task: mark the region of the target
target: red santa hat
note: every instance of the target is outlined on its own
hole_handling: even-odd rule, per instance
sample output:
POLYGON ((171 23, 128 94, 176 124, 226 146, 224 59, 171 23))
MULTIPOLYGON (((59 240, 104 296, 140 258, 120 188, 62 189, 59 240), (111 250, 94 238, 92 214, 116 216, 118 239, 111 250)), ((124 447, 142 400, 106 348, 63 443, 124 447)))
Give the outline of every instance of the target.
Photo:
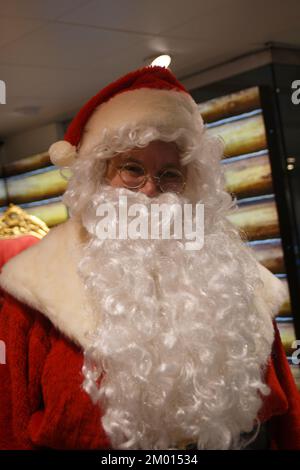
POLYGON ((83 106, 71 122, 62 141, 55 142, 50 148, 49 152, 52 163, 58 166, 70 166, 80 154, 86 155, 101 142, 104 132, 113 132, 127 125, 129 129, 141 126, 150 126, 168 133, 174 132, 179 129, 184 129, 194 133, 201 133, 203 128, 203 122, 195 102, 184 87, 168 69, 156 66, 142 68, 128 74, 102 89, 83 106))

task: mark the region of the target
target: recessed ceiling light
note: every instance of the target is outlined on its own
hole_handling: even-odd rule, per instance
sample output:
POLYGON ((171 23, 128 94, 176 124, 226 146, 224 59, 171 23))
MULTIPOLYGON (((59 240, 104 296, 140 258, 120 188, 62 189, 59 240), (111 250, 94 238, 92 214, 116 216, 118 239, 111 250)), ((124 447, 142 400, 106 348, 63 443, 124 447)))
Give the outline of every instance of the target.
POLYGON ((162 55, 157 56, 154 58, 152 58, 151 65, 152 66, 154 66, 169 67, 169 66, 171 62, 171 58, 170 56, 166 54, 162 54, 162 55))

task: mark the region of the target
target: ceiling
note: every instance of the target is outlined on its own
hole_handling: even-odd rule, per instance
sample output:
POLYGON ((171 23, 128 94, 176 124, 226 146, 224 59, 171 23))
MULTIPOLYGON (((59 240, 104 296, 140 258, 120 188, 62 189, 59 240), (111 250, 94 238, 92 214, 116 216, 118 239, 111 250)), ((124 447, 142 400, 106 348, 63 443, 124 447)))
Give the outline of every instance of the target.
POLYGON ((6 105, 0 105, 0 136, 3 140, 9 135, 46 123, 71 117, 84 102, 109 82, 128 72, 145 64, 145 59, 156 54, 168 52, 173 56, 172 69, 179 79, 239 56, 264 47, 266 43, 271 42, 300 47, 300 0, 292 0, 164 0, 0 0, 0 79, 6 83, 6 105))

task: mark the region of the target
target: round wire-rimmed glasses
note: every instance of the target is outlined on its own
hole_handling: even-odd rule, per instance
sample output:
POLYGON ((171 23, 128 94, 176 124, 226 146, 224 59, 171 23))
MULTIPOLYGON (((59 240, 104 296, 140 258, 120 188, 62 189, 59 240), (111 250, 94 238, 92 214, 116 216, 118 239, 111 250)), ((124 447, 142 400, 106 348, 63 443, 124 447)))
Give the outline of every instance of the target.
POLYGON ((171 192, 180 193, 184 190, 186 182, 184 174, 178 168, 170 166, 163 169, 159 176, 152 176, 146 173, 146 171, 143 165, 139 163, 130 161, 118 166, 117 171, 124 185, 128 189, 139 189, 143 187, 149 179, 154 180, 162 192, 171 192))

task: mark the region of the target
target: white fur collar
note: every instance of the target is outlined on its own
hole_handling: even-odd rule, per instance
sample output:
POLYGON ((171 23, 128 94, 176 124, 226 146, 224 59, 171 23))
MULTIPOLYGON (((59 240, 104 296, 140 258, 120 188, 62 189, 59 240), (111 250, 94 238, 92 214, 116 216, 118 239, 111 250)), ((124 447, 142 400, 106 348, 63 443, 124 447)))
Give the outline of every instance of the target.
MULTIPOLYGON (((4 266, 0 278, 1 287, 22 302, 32 307, 47 316, 54 325, 70 339, 84 348, 89 345, 87 334, 95 329, 91 303, 87 295, 82 281, 77 272, 77 265, 80 254, 80 245, 84 242, 85 236, 84 230, 80 224, 74 217, 54 228, 39 242, 13 258, 4 266)), ((271 316, 278 314, 279 308, 286 299, 288 294, 282 283, 268 270, 259 264, 260 275, 263 282, 256 292, 255 302, 260 314, 266 318, 266 326, 269 330, 271 316)))

